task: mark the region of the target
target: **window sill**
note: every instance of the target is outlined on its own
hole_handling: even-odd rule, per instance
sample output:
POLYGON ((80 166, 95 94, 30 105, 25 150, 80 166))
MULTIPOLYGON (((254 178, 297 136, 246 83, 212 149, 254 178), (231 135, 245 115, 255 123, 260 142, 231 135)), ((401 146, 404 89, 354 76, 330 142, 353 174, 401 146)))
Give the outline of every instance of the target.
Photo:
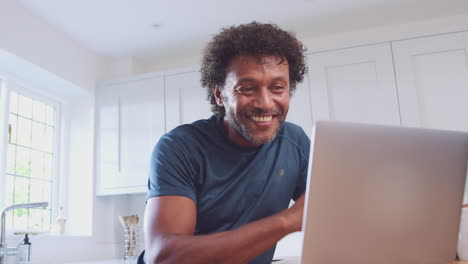
MULTIPOLYGON (((62 234, 64 235, 46 234, 39 234, 37 235, 29 235, 31 242, 57 241, 87 241, 92 242, 90 241, 95 241, 95 237, 88 235, 79 236, 81 235, 62 234)), ((7 241, 14 242, 18 243, 24 236, 25 235, 21 235, 7 234, 6 239, 7 241)), ((10 244, 12 243, 7 243, 10 244)))

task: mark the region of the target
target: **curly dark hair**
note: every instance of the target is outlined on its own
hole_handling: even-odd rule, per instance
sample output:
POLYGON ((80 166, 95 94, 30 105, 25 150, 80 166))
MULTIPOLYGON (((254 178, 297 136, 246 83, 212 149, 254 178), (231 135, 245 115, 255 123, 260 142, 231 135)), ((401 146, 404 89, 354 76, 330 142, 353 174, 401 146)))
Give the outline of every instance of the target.
POLYGON ((259 57, 270 55, 278 56, 286 59, 289 67, 290 83, 290 89, 291 95, 295 90, 297 83, 302 82, 303 78, 307 71, 307 67, 305 61, 305 56, 306 48, 293 34, 283 30, 276 25, 272 24, 264 24, 255 22, 221 29, 220 33, 216 35, 204 50, 201 66, 201 83, 203 87, 207 88, 208 94, 207 99, 212 105, 211 110, 217 116, 222 116, 226 113, 224 107, 218 106, 212 89, 216 84, 221 90, 224 86, 227 73, 226 68, 229 61, 232 57, 242 55, 249 55, 259 57))

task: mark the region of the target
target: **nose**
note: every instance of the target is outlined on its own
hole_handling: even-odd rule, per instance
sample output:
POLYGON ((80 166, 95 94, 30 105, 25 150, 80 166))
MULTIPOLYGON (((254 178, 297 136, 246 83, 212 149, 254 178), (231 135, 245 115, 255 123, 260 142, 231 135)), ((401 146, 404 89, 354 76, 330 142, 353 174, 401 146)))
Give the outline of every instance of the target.
POLYGON ((267 111, 273 108, 273 104, 274 104, 273 100, 272 95, 268 88, 261 88, 263 89, 259 89, 253 102, 253 107, 256 108, 263 109, 261 110, 267 111))

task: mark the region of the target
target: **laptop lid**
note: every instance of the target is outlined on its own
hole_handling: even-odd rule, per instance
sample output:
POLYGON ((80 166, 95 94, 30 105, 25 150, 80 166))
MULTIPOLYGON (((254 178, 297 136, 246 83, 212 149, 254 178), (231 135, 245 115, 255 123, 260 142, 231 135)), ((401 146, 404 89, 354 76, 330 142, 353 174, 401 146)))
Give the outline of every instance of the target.
POLYGON ((316 263, 365 264, 375 263, 386 264, 449 263, 455 259, 468 157, 468 133, 458 132, 322 121, 318 121, 311 138, 312 142, 303 226, 304 238, 301 263, 306 264, 316 263))

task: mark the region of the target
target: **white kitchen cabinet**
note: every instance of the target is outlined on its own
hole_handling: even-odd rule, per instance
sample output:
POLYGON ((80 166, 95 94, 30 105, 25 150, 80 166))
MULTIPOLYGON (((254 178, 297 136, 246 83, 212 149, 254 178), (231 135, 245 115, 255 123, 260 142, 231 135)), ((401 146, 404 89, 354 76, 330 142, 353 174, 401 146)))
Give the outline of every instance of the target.
POLYGON ((151 78, 130 80, 108 84, 98 88, 96 101, 97 115, 97 194, 102 195, 146 192, 147 181, 151 154, 153 147, 165 131, 164 88, 164 76, 151 78))
POLYGON ((393 49, 402 121, 403 126, 456 130, 468 131, 468 31, 393 42, 393 49))
POLYGON ((309 84, 308 76, 305 76, 303 82, 297 85, 296 89, 294 93, 291 98, 289 108, 288 114, 286 120, 295 124, 300 125, 309 137, 312 131, 313 123, 312 113, 311 106, 309 84))
POLYGON ((311 101, 314 120, 331 120, 394 125, 400 125, 400 120, 398 104, 398 99, 393 68, 391 48, 389 43, 385 43, 312 54, 308 56, 311 101))
POLYGON ((172 74, 166 76, 165 89, 166 113, 166 130, 169 131, 182 124, 188 124, 200 119, 207 119, 212 115, 210 103, 206 100, 207 94, 206 88, 202 88, 200 81, 200 73, 197 71, 190 71, 188 72, 184 72, 172 74))

